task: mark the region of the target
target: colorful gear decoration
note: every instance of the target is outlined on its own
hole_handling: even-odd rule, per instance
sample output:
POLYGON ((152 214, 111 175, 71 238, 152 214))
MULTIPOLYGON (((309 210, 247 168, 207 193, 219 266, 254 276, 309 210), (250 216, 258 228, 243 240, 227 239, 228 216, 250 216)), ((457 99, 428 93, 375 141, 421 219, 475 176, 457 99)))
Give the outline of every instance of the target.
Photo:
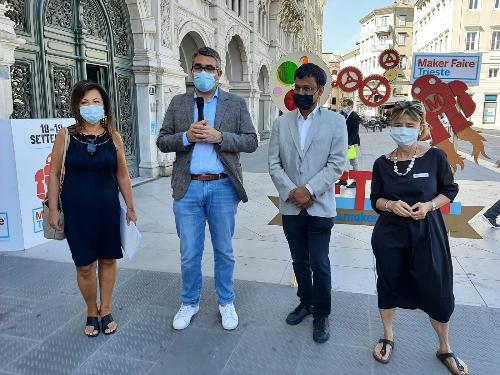
POLYGON ((353 92, 360 88, 363 81, 363 76, 361 71, 357 67, 349 66, 344 68, 339 72, 337 80, 337 85, 342 91, 347 92, 353 92))
POLYGON ((358 91, 360 99, 364 104, 370 107, 378 107, 382 105, 387 102, 391 94, 391 87, 390 83, 384 76, 378 75, 370 75, 362 82, 361 86, 358 91), (380 91, 381 86, 385 88, 385 93, 380 91))
POLYGON ((397 50, 393 49, 387 49, 383 51, 379 57, 379 63, 382 68, 386 70, 394 69, 394 68, 398 67, 401 58, 399 53, 397 50))
POLYGON ((386 70, 383 75, 388 81, 392 82, 396 80, 398 76, 399 72, 399 70, 395 68, 387 70, 386 70))

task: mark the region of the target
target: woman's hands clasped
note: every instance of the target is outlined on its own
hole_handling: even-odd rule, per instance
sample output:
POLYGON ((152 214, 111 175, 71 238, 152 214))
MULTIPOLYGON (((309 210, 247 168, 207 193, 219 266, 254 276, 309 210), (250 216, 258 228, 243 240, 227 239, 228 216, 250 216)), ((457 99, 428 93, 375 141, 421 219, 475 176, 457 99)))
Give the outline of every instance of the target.
POLYGON ((432 203, 428 202, 423 203, 419 202, 410 207, 405 201, 399 200, 397 201, 390 201, 387 205, 390 211, 399 216, 407 218, 411 218, 415 220, 424 220, 428 212, 432 210, 432 203))

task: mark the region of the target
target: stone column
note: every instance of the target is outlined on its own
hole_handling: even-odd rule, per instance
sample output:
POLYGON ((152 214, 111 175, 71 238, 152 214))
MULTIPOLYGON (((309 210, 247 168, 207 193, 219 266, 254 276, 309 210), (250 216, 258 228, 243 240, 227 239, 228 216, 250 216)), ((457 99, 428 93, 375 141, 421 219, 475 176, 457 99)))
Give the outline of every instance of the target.
POLYGON ((25 40, 16 36, 14 28, 15 24, 9 18, 5 16, 6 9, 6 5, 0 2, 0 104, 0 119, 6 119, 10 117, 13 111, 12 93, 10 73, 10 67, 15 61, 14 52, 16 48, 25 43, 25 40))

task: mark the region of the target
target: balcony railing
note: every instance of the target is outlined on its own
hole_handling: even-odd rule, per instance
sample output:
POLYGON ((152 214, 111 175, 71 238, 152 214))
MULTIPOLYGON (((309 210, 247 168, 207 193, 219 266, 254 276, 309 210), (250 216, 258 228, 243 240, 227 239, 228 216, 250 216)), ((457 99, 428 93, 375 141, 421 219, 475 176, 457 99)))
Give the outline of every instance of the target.
POLYGON ((371 50, 373 51, 371 52, 381 52, 387 49, 389 49, 393 48, 393 45, 390 43, 380 43, 372 46, 371 50))
POLYGON ((388 34, 392 32, 392 26, 390 25, 378 25, 376 28, 376 33, 379 34, 388 34))

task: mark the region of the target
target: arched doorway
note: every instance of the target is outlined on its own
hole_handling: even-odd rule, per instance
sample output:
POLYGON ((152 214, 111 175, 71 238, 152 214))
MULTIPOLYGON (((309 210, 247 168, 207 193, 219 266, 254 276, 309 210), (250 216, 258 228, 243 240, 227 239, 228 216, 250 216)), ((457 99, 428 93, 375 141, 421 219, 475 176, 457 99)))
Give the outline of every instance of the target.
POLYGON ((260 92, 259 99, 258 125, 258 129, 261 139, 265 139, 269 138, 270 134, 270 121, 271 97, 269 91, 269 73, 266 66, 262 66, 259 72, 258 81, 258 87, 260 92))
POLYGON ((17 49, 15 53, 16 62, 11 67, 11 71, 14 107, 12 118, 24 118, 71 117, 70 98, 72 85, 83 79, 89 79, 98 82, 108 90, 112 100, 118 127, 124 141, 126 156, 131 176, 138 176, 138 161, 137 123, 135 105, 135 86, 132 68, 133 56, 133 45, 129 14, 125 0, 17 0, 18 5, 10 15, 16 24, 16 32, 27 40, 26 44, 17 49))
POLYGON ((231 87, 236 86, 244 81, 245 76, 247 72, 246 61, 246 56, 244 56, 244 50, 241 39, 238 36, 234 36, 228 44, 228 48, 226 54, 226 67, 225 69, 227 78, 231 86, 231 87))
POLYGON ((185 73, 187 74, 186 79, 186 89, 188 90, 194 88, 193 80, 190 73, 191 71, 192 58, 195 53, 201 48, 205 46, 202 38, 195 32, 190 32, 184 36, 179 47, 180 64, 185 73))

